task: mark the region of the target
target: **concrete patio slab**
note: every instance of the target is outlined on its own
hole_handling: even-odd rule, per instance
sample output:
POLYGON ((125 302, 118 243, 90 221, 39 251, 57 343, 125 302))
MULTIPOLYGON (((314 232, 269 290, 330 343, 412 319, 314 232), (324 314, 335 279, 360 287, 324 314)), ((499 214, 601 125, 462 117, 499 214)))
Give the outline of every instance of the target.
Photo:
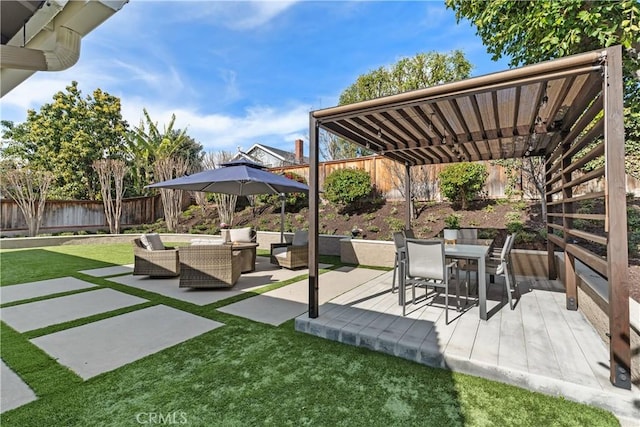
POLYGON ((6 303, 30 299, 65 292, 85 289, 96 286, 96 285, 71 277, 65 277, 47 280, 0 287, 0 303, 4 304, 6 303))
MULTIPOLYGON (((221 308, 219 311, 260 322, 277 326, 304 313, 308 310, 308 281, 306 279, 221 308)), ((320 304, 324 303, 384 273, 384 271, 350 267, 341 267, 335 270, 322 274, 320 280, 319 294, 320 304)))
MULTIPOLYGON (((272 265, 267 257, 256 257, 256 270, 250 273, 243 273, 234 287, 230 289, 201 289, 179 288, 179 278, 150 278, 146 276, 125 276, 110 278, 108 280, 163 295, 172 298, 202 306, 216 302, 245 292, 249 292, 271 283, 290 279, 297 276, 308 274, 308 269, 298 270, 293 271, 272 265)), ((320 267, 325 269, 329 265, 324 265, 320 267)))
POLYGON ((105 372, 110 371, 185 341, 222 326, 222 323, 201 317, 162 305, 158 305, 73 328, 36 338, 30 341, 55 358, 61 364, 70 368, 85 380, 105 372))
POLYGON ((102 289, 96 290, 14 306, 0 309, 0 318, 19 332, 23 332, 82 318, 146 302, 147 300, 110 289, 102 289))
POLYGON ((37 399, 36 395, 26 383, 2 361, 0 361, 0 413, 13 409, 28 403, 37 399))
POLYGON ((104 277, 117 275, 132 274, 134 267, 133 263, 128 265, 120 265, 95 269, 85 270, 78 271, 81 273, 94 277, 104 277))

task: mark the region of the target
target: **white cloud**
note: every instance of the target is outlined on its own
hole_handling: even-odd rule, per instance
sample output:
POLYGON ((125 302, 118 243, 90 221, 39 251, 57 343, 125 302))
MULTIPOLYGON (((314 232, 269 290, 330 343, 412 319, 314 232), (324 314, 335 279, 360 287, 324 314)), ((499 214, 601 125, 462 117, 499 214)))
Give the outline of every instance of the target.
MULTIPOLYGON (((217 151, 221 150, 234 151, 238 145, 246 149, 257 142, 276 146, 280 146, 284 149, 291 150, 295 139, 300 138, 306 139, 310 106, 299 104, 284 106, 257 106, 246 109, 242 114, 234 115, 223 113, 202 113, 194 109, 184 108, 179 108, 169 105, 156 105, 146 106, 152 120, 158 123, 161 128, 170 121, 172 113, 176 115, 175 127, 183 129, 187 127, 187 133, 203 145, 206 151, 217 151)), ((139 99, 122 99, 123 117, 133 125, 138 125, 142 116, 142 110, 146 102, 139 99)))
POLYGON ((179 12, 173 13, 174 21, 182 22, 195 20, 208 22, 213 25, 219 25, 232 29, 241 31, 248 30, 255 30, 267 24, 300 1, 298 0, 284 0, 280 1, 264 0, 256 1, 217 1, 213 2, 209 1, 189 2, 180 3, 179 12))

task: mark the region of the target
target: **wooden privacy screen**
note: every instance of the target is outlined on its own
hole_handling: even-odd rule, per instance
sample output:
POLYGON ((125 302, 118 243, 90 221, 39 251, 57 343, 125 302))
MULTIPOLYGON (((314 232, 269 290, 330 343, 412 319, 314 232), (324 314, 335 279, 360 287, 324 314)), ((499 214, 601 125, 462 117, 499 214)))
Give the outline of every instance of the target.
POLYGON ((594 98, 588 107, 559 138, 555 147, 550 147, 545 157, 546 200, 548 208, 547 231, 549 266, 550 276, 556 277, 554 254, 557 247, 564 251, 567 309, 576 310, 578 305, 576 266, 576 258, 607 280, 609 291, 606 303, 608 307, 610 335, 610 380, 616 386, 629 389, 631 385, 630 364, 630 347, 628 261, 625 185, 624 139, 622 85, 621 48, 608 48, 601 76, 602 84, 581 95, 594 98))

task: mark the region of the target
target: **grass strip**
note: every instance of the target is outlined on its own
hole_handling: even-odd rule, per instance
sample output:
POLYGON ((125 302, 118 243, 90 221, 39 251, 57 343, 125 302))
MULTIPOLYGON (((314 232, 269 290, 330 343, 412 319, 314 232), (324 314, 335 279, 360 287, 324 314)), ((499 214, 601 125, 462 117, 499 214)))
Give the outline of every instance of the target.
MULTIPOLYGON (((29 342, 27 337, 2 324, 1 346, 2 359, 32 387, 41 399, 2 414, 2 426, 64 425, 69 426, 104 425, 138 425, 141 414, 175 414, 189 426, 235 425, 265 425, 388 426, 403 425, 484 426, 488 425, 549 426, 619 425, 614 416, 603 410, 484 379, 428 367, 402 359, 296 332, 293 319, 277 327, 218 312, 215 304, 200 306, 98 278, 82 279, 147 299, 152 304, 162 304, 225 323, 222 327, 84 382, 29 342)), ((28 275, 39 280, 51 278, 50 273, 76 277, 76 271, 92 268, 98 263, 109 263, 109 245, 86 245, 81 250, 59 247, 59 252, 31 251, 32 255, 43 255, 18 266, 6 267, 5 253, 0 253, 3 268, 13 271, 14 279, 34 265, 49 264, 52 258, 63 264, 56 270, 37 267, 40 275, 28 275), (92 258, 94 248, 98 260, 92 258)), ((132 261, 116 253, 110 265, 132 261)), ((255 294, 266 292, 268 288, 260 288, 255 294)), ((304 275, 290 280, 304 280, 304 275)))
POLYGON ((588 425, 609 426, 617 425, 615 418, 605 411, 531 392, 515 387, 425 366, 379 353, 330 341, 293 331, 291 321, 279 328, 239 319, 234 323, 71 387, 67 393, 58 393, 3 414, 3 426, 57 425, 74 426, 99 425, 136 425, 136 417, 150 412, 183 416, 188 426, 235 425, 266 425, 381 426, 410 425, 459 426, 504 425, 537 426, 541 425, 578 426, 588 425))
POLYGON ((24 380, 33 390, 38 397, 45 396, 49 394, 67 390, 76 386, 82 382, 82 378, 60 364, 43 351, 29 341, 26 335, 19 333, 0 321, 1 334, 0 339, 2 346, 2 360, 24 380))

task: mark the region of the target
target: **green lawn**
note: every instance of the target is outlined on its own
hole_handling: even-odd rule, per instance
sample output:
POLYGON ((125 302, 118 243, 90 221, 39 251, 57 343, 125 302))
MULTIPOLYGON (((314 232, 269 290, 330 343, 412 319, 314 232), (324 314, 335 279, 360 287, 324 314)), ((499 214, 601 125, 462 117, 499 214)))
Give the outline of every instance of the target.
POLYGON ((550 426, 619 425, 614 416, 606 411, 479 378, 428 367, 390 356, 321 339, 294 331, 293 321, 274 327, 221 313, 215 308, 228 304, 229 300, 202 307, 83 275, 76 271, 133 262, 132 247, 128 244, 66 246, 20 250, 0 251, 1 284, 5 285, 65 276, 72 276, 146 298, 153 304, 163 304, 225 323, 222 327, 161 352, 84 382, 30 343, 29 338, 95 320, 86 319, 23 334, 18 333, 2 323, 0 352, 5 363, 23 377, 40 398, 34 402, 1 415, 2 426, 72 426, 135 425, 155 419, 160 414, 176 424, 195 426, 300 425, 343 426, 456 426, 550 426))

